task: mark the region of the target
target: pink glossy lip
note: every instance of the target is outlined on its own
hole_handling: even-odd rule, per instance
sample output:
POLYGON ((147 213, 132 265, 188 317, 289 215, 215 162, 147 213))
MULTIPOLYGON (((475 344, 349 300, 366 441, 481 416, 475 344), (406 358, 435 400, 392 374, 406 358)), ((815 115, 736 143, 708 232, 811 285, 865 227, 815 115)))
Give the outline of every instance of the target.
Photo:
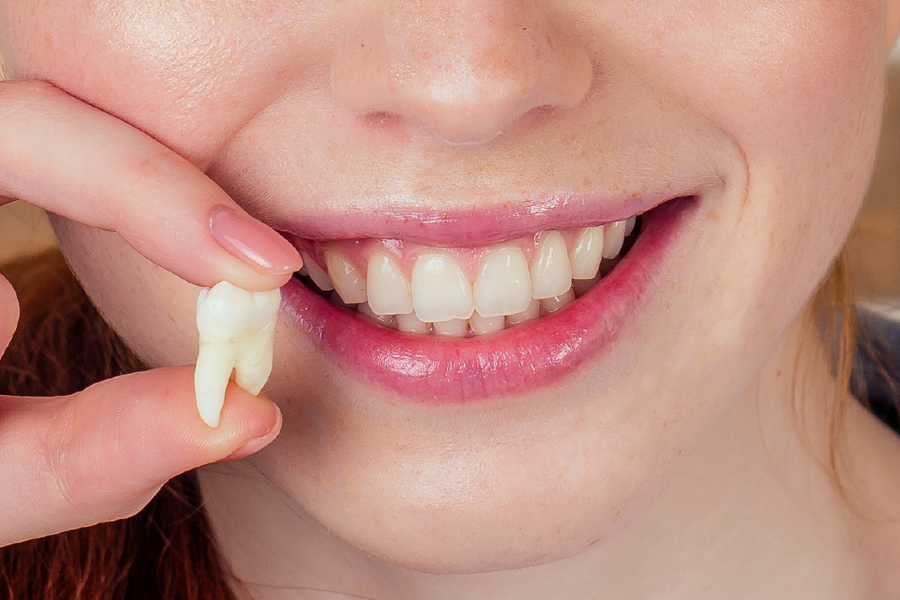
POLYGON ((342 370, 352 376, 380 386, 408 400, 430 404, 455 404, 501 397, 551 384, 573 371, 587 359, 602 351, 618 334, 626 320, 634 315, 660 269, 667 250, 685 218, 697 204, 697 197, 681 197, 664 203, 643 215, 641 232, 632 248, 611 273, 586 294, 561 312, 490 336, 456 339, 410 335, 383 328, 326 301, 293 279, 283 288, 283 313, 296 327, 312 337, 319 348, 342 370))

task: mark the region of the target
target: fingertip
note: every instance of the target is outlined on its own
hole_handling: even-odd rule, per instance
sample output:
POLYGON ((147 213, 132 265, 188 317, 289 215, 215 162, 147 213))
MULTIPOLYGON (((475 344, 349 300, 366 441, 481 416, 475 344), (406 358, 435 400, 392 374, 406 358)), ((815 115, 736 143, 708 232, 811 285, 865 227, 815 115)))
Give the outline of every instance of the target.
POLYGON ((212 236, 218 243, 224 249, 260 274, 270 277, 288 277, 302 266, 302 260, 297 250, 281 235, 263 223, 246 214, 225 206, 219 206, 212 211, 209 221, 209 229, 212 236))
POLYGON ((230 381, 228 388, 219 426, 220 429, 231 430, 234 434, 227 455, 216 462, 246 457, 260 450, 274 440, 281 430, 283 419, 280 409, 275 403, 263 396, 253 396, 230 381))
POLYGON ((16 293, 10 282, 0 275, 0 356, 6 349, 16 328, 20 314, 20 310, 16 293))

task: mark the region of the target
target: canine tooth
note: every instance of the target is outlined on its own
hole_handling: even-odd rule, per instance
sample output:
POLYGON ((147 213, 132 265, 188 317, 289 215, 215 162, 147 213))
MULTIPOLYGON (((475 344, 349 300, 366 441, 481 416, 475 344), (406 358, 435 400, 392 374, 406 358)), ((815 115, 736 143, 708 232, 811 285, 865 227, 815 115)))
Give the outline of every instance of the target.
POLYGON ((366 280, 342 252, 330 250, 323 253, 329 276, 337 292, 346 304, 359 304, 367 301, 366 280))
POLYGON ((278 289, 265 292, 248 292, 224 280, 212 288, 200 290, 197 305, 197 323, 199 334, 199 350, 195 373, 195 394, 201 418, 212 427, 218 426, 228 380, 234 370, 237 385, 255 395, 260 392, 271 372, 274 328, 281 297, 278 289))
POLYGON ((604 237, 604 244, 602 254, 603 258, 613 258, 618 255, 621 250, 624 241, 625 233, 625 221, 616 221, 605 226, 604 237))
POLYGON ((374 312, 371 308, 368 303, 362 303, 358 305, 358 312, 385 327, 394 328, 395 324, 394 315, 381 315, 374 312))
POLYGON ((548 314, 552 314, 562 309, 576 299, 574 291, 571 289, 561 295, 551 298, 541 299, 541 305, 548 314))
POLYGON ((506 317, 502 315, 491 317, 485 317, 481 315, 477 309, 468 320, 469 327, 476 335, 482 335, 502 330, 505 328, 506 321, 506 317))
POLYGON ((305 266, 308 270, 309 276, 320 290, 325 291, 330 291, 334 289, 334 285, 327 272, 325 272, 306 252, 301 252, 301 257, 305 266))
POLYGON ((413 303, 410 284, 396 263, 388 254, 379 252, 372 255, 369 260, 367 270, 368 302, 372 311, 377 314, 407 314, 413 312, 413 303))
POLYGON ((557 296, 566 292, 571 287, 572 273, 565 242, 561 234, 556 231, 549 231, 541 238, 538 256, 531 268, 532 298, 539 299, 557 296))
POLYGON ((411 287, 414 311, 420 320, 433 323, 458 319, 468 319, 474 310, 474 304, 472 287, 454 258, 444 253, 427 253, 419 256, 413 269, 411 287))
POLYGON ((590 280, 597 274, 602 257, 602 252, 604 245, 604 235, 602 226, 585 228, 578 237, 575 246, 569 254, 573 280, 590 280))
POLYGON ((473 287, 476 314, 486 317, 495 317, 518 313, 526 309, 531 301, 531 279, 526 258, 519 248, 502 248, 489 251, 483 262, 473 287))
POLYGON ((446 321, 433 323, 433 330, 436 335, 447 337, 463 337, 466 335, 468 327, 468 320, 464 319, 453 319, 446 321))
POLYGON ((636 217, 634 216, 626 220, 625 231, 625 237, 630 236, 633 231, 635 227, 636 223, 636 217))
POLYGON ((540 307, 541 305, 539 300, 533 299, 526 310, 516 314, 507 316, 507 323, 511 326, 517 325, 536 319, 540 316, 540 307))
POLYGON ((398 328, 401 332, 419 334, 428 334, 430 328, 429 324, 418 319, 414 312, 412 312, 405 314, 400 314, 396 315, 396 321, 398 328))

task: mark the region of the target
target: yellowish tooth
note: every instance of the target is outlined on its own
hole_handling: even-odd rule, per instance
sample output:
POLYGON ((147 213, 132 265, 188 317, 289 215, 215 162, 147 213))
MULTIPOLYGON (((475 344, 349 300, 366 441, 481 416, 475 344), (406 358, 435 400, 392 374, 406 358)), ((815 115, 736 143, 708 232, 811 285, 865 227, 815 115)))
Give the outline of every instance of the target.
POLYGON ((531 267, 531 288, 532 298, 539 299, 557 296, 562 294, 571 287, 572 273, 565 241, 561 234, 556 231, 549 231, 541 236, 538 255, 531 267))
POLYGON ((389 254, 382 252, 376 252, 369 258, 367 271, 368 302, 372 311, 377 314, 408 314, 414 310, 410 284, 395 261, 389 254))
POLYGON ((507 324, 511 326, 519 325, 526 322, 536 319, 540 316, 540 309, 541 305, 540 300, 533 299, 526 310, 516 314, 507 316, 507 324))
POLYGON ((465 319, 451 319, 451 320, 440 322, 436 322, 432 324, 434 333, 439 336, 460 338, 466 336, 469 322, 465 319))
POLYGON ((430 330, 430 324, 422 321, 417 317, 413 311, 407 314, 400 314, 396 315, 396 321, 398 328, 401 332, 419 334, 427 334, 430 330))
POLYGON ((334 289, 334 285, 328 274, 305 252, 301 252, 301 256, 303 260, 304 266, 308 269, 309 276, 320 290, 325 291, 330 291, 334 289))
POLYGON ((367 301, 366 280, 351 262, 348 257, 338 250, 326 250, 324 254, 327 270, 335 289, 345 304, 359 304, 367 301))
POLYGON ((633 231, 635 227, 636 223, 636 217, 633 216, 626 220, 625 231, 625 237, 630 236, 633 231))
POLYGON ((576 280, 590 280, 597 274, 602 257, 602 252, 604 245, 604 235, 602 226, 583 229, 577 239, 574 247, 569 254, 571 266, 572 278, 576 280))
POLYGON ((413 269, 411 287, 414 309, 417 317, 422 321, 435 323, 455 319, 468 319, 474 310, 474 301, 472 287, 459 265, 453 257, 446 253, 430 252, 419 256, 413 269))
POLYGON ((526 258, 520 249, 511 247, 490 250, 483 260, 479 274, 473 286, 476 313, 484 317, 495 317, 518 313, 526 309, 531 301, 531 279, 526 258))
POLYGON ((358 312, 385 327, 391 328, 395 328, 396 324, 394 315, 380 315, 372 311, 368 303, 360 303, 357 308, 358 312))
POLYGON ((625 221, 616 221, 605 226, 604 237, 604 245, 602 255, 605 258, 613 258, 617 256, 621 250, 624 241, 625 233, 625 221))
POLYGON ((571 289, 561 295, 551 298, 541 299, 541 305, 548 314, 552 314, 561 310, 570 303, 575 300, 575 292, 571 289))
POLYGON ((477 335, 484 335, 505 329, 506 317, 502 315, 491 317, 484 317, 476 310, 468 320, 469 328, 477 335))

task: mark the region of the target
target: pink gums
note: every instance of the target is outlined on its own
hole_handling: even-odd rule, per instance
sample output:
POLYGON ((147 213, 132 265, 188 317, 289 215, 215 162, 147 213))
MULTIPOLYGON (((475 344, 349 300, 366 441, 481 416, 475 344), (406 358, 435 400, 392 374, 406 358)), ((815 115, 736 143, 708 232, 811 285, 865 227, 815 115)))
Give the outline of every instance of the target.
POLYGON ((688 212, 697 204, 693 196, 664 203, 642 217, 642 228, 634 246, 612 272, 581 298, 560 312, 489 336, 455 339, 407 334, 384 328, 326 301, 293 279, 283 288, 283 314, 311 336, 319 347, 341 370, 382 387, 410 400, 430 404, 456 404, 511 395, 554 383, 614 341, 627 318, 634 313, 656 278, 670 242, 688 212))

